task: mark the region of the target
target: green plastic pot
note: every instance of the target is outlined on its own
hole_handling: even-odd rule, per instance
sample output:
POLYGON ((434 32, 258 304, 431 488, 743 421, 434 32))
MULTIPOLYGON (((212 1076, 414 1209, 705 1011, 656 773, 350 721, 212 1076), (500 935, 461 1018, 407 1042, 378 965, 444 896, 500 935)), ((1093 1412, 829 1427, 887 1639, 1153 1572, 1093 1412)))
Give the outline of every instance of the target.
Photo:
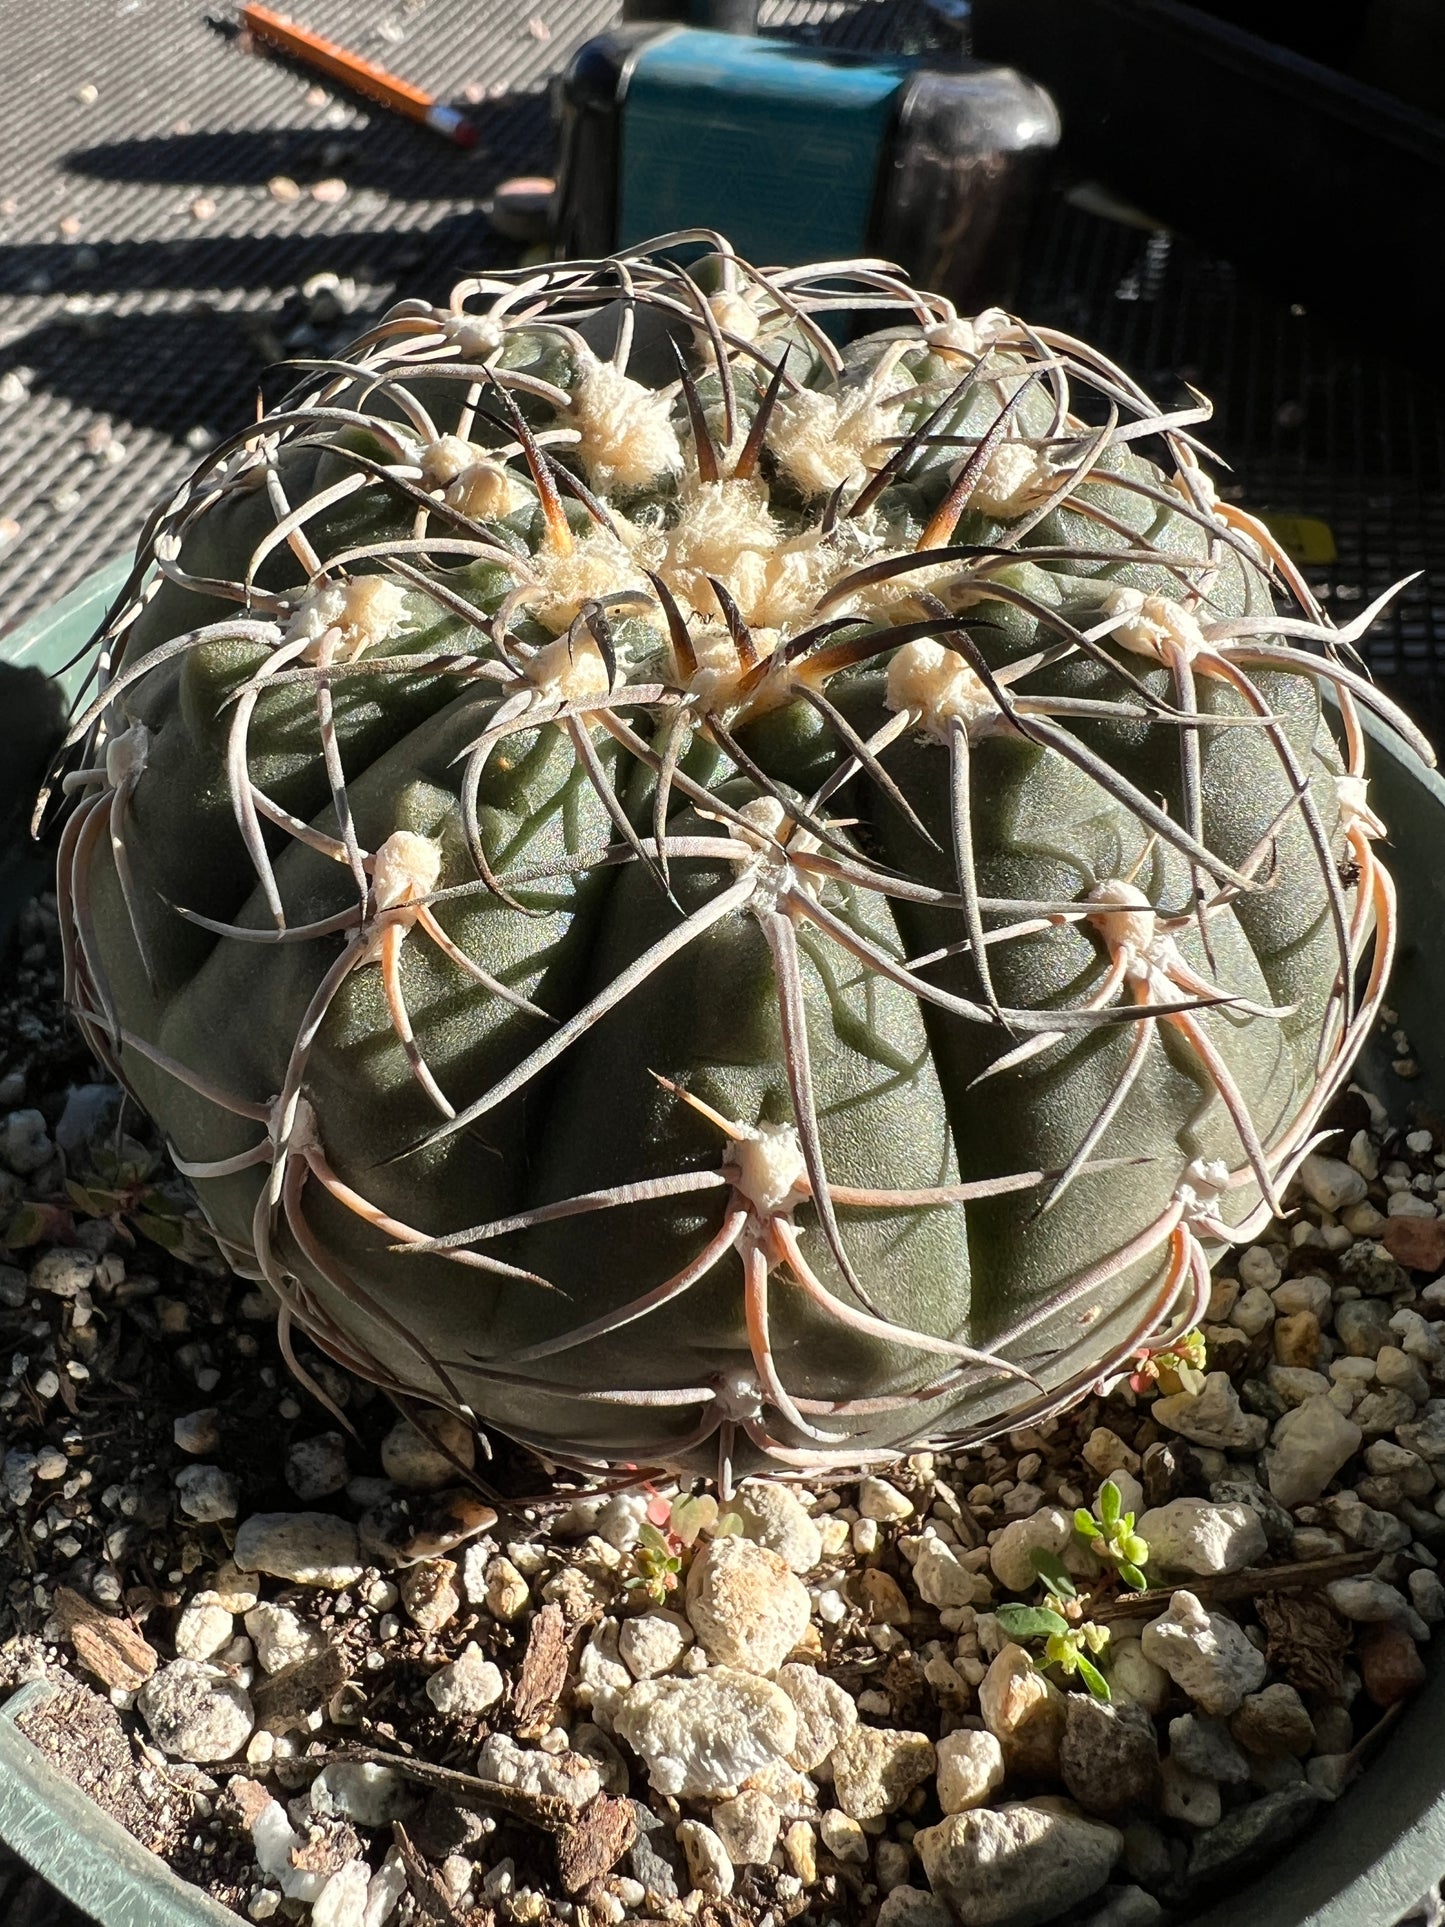
MULTIPOLYGON (((1428 1683, 1381 1745, 1361 1778, 1297 1840, 1193 1920, 1202 1927, 1391 1927, 1445 1874, 1445 1660, 1431 1648, 1428 1683)), ((14 1724, 21 1708, 52 1689, 40 1683, 23 1688, 0 1711, 0 1838, 102 1927, 233 1927, 237 1916, 200 1896, 50 1767, 14 1724)), ((1386 856, 1400 890, 1400 950, 1389 997, 1405 1029, 1426 1048, 1420 1078, 1403 1087, 1382 1060, 1366 1062, 1360 1074, 1398 1111, 1445 1115, 1445 1073, 1429 1046, 1440 1034, 1435 1015, 1445 1001, 1445 960, 1431 941, 1445 926, 1445 785, 1382 724, 1364 716, 1373 745, 1371 800, 1392 828, 1386 856)), ((96 627, 126 577, 124 558, 111 562, 51 609, 0 639, 0 746, 14 742, 19 753, 0 754, 0 920, 44 877, 46 863, 26 842, 31 774, 59 733, 59 708, 33 671, 55 679, 64 698, 74 697, 83 671, 66 665, 96 627), (23 714, 34 741, 18 742, 10 718, 23 714)))

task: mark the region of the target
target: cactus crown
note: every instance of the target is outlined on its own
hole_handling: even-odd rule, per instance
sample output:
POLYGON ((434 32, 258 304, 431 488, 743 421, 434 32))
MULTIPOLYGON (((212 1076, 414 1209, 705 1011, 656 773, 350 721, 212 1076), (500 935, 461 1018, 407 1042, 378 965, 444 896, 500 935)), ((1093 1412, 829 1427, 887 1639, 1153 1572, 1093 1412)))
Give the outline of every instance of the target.
POLYGON ((1250 1236, 1271 1212, 1378 1009, 1391 947, 1392 889, 1373 852, 1357 704, 1380 706, 1350 647, 1374 612, 1336 630, 1263 525, 1219 498, 1200 464, 1204 401, 1166 411, 1085 343, 994 310, 969 320, 871 260, 761 273, 714 236, 685 236, 708 252, 688 270, 653 250, 466 281, 445 310, 408 301, 217 450, 154 519, 127 592, 102 635, 61 854, 69 996, 96 1050, 162 1122, 227 1251, 333 1354, 403 1395, 443 1402, 581 1464, 846 1464, 1044 1414, 1192 1327, 1208 1290, 1204 1240, 1250 1236), (840 349, 833 328, 860 311, 875 329, 840 349), (1322 717, 1322 688, 1337 699, 1341 748, 1322 717))

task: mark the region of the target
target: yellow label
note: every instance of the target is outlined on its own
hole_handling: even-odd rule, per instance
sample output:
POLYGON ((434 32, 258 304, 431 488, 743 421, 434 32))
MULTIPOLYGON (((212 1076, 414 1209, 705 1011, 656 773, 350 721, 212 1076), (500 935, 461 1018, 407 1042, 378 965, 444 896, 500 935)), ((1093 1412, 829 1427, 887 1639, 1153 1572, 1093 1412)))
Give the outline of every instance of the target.
POLYGON ((1331 528, 1321 520, 1311 517, 1273 512, 1259 512, 1257 517, 1272 533, 1292 560, 1300 564, 1328 564, 1337 560, 1337 549, 1331 528))

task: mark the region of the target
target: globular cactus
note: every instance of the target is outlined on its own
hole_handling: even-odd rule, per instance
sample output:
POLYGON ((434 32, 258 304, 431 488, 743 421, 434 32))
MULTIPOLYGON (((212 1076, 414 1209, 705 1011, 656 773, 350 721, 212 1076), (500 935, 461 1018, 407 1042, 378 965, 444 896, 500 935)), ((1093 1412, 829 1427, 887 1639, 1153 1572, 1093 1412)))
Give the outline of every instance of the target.
POLYGON ((1337 630, 1261 523, 1219 498, 1199 462, 1203 400, 1167 411, 1086 344, 993 310, 970 320, 877 261, 758 272, 710 235, 651 251, 470 280, 443 310, 409 301, 219 448, 156 518, 100 646, 60 861, 71 1000, 93 1046, 161 1125, 229 1257, 333 1356, 405 1397, 448 1406, 581 1466, 790 1467, 870 1462, 926 1437, 976 1436, 1050 1412, 1188 1330, 1205 1302, 1210 1244, 1250 1236, 1268 1219, 1377 1012, 1392 945, 1392 886, 1373 853, 1358 705, 1383 706, 1350 657, 1372 610, 1337 630))

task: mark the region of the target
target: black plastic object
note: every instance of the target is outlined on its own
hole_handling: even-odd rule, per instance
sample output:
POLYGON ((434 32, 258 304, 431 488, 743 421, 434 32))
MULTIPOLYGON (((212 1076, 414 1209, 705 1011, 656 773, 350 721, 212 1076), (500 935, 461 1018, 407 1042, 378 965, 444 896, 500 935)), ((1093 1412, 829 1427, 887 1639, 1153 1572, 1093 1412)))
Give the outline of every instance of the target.
POLYGON ((1060 134, 1058 114, 1049 95, 1010 67, 974 63, 954 69, 919 68, 901 92, 893 141, 881 164, 877 208, 870 240, 880 253, 905 265, 917 285, 945 293, 965 314, 1009 300, 1016 289, 1032 213, 1060 134))
POLYGON ((650 235, 631 231, 638 179, 670 180, 681 153, 697 191, 660 226, 709 225, 725 229, 751 257, 773 265, 849 253, 881 254, 899 262, 917 280, 971 309, 1009 298, 1029 216, 1059 137, 1059 118, 1046 92, 1011 69, 970 60, 927 66, 910 57, 857 55, 759 39, 733 47, 656 21, 632 20, 585 43, 569 65, 558 90, 560 132, 554 251, 559 258, 599 256, 650 235), (818 202, 813 225, 794 219, 799 176, 807 169, 810 119, 819 148, 839 135, 829 105, 844 75, 875 76, 882 101, 865 148, 850 147, 845 163, 862 175, 853 224, 810 243, 805 237, 837 209, 818 202), (670 97, 665 139, 629 137, 629 93, 694 48, 709 84, 670 97), (784 113, 799 132, 791 150, 797 165, 782 178, 767 137, 784 113))
POLYGON ((973 43, 981 57, 1020 63, 1055 93, 1064 119, 1068 162, 1290 295, 1359 319, 1367 311, 1386 316, 1397 348, 1413 328, 1437 330, 1442 310, 1437 238, 1445 215, 1445 122, 1382 91, 1177 0, 974 0, 973 43))
POLYGON ((731 33, 750 34, 756 33, 760 0, 623 0, 622 21, 667 21, 731 33))

